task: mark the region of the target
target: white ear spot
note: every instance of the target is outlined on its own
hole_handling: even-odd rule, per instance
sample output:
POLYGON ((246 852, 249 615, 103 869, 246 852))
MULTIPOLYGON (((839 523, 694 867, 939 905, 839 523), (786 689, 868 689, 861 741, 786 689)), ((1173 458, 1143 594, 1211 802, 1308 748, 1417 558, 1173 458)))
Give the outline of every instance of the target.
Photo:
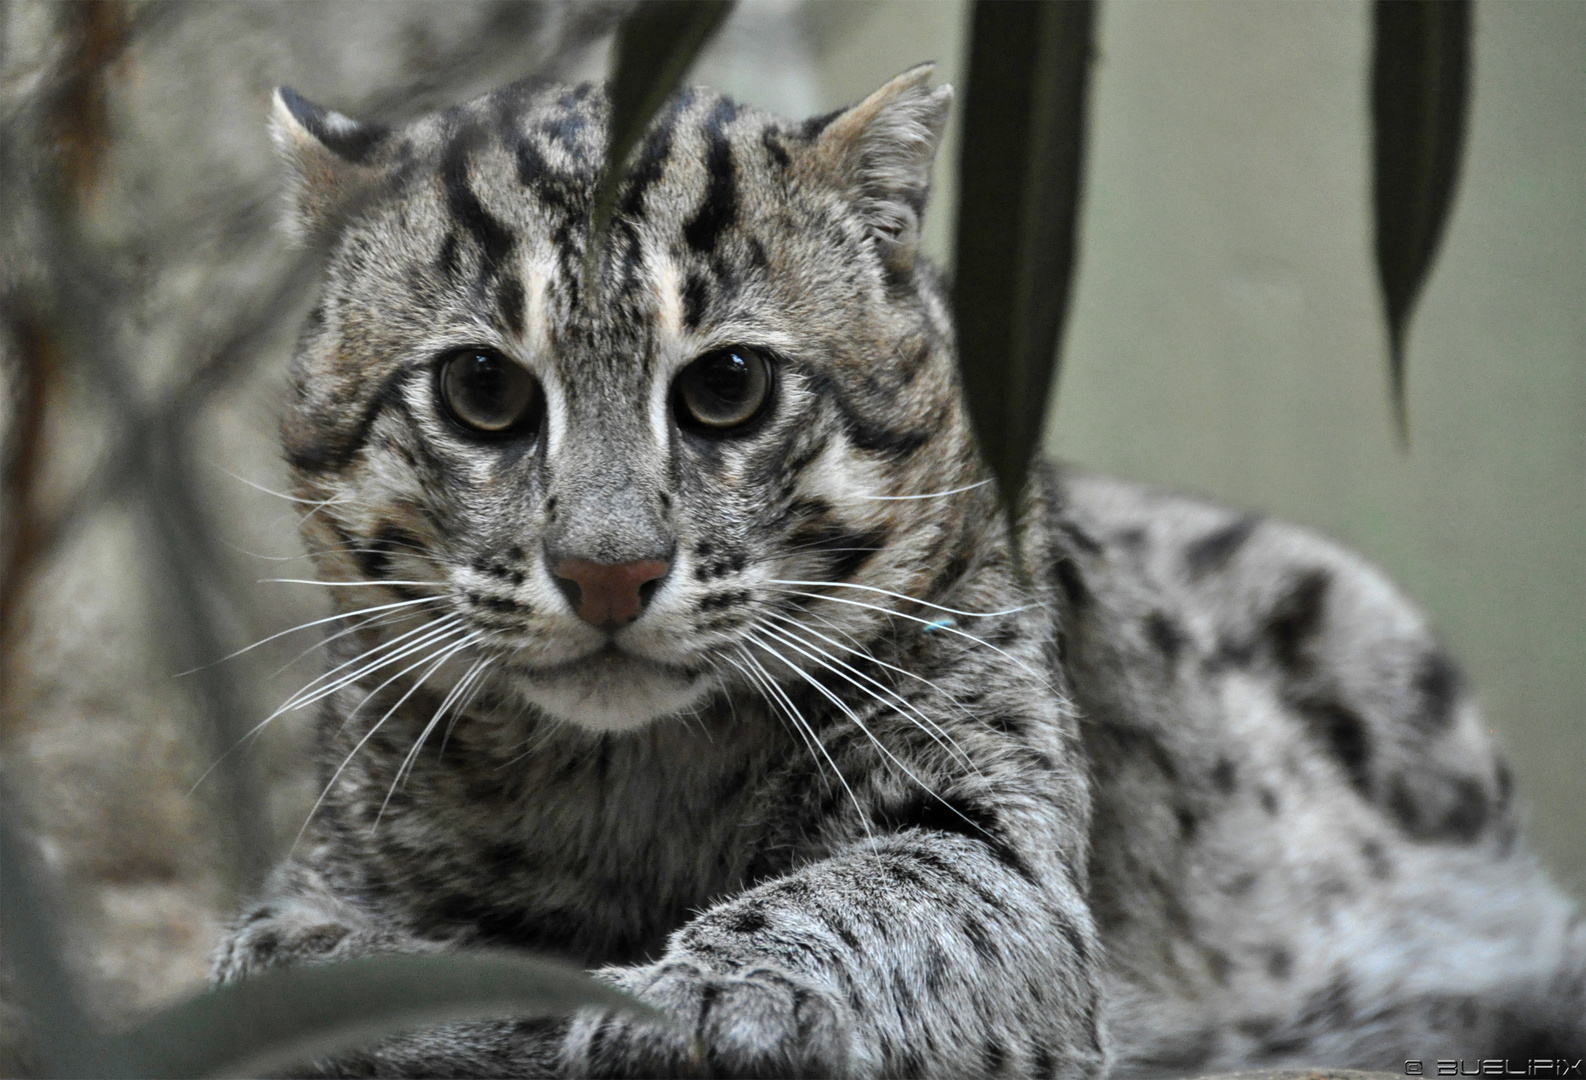
POLYGON ((926 63, 900 74, 861 102, 835 117, 817 136, 814 155, 819 168, 846 190, 867 224, 890 268, 905 273, 912 267, 929 190, 931 166, 949 115, 953 92, 949 85, 932 90, 928 84, 935 65, 926 63))
POLYGON ((273 96, 270 131, 278 152, 291 170, 287 193, 288 209, 285 225, 296 241, 307 243, 323 238, 352 200, 378 177, 380 170, 374 166, 390 132, 384 126, 362 122, 335 111, 312 104, 287 87, 278 87, 273 96))

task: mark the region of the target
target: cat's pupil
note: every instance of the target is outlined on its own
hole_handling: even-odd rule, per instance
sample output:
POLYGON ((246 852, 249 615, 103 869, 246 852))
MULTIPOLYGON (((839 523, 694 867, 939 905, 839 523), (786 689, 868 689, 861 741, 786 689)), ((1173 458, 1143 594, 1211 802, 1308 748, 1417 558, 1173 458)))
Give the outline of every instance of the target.
POLYGON ((745 423, 759 412, 769 393, 770 375, 768 364, 758 351, 746 347, 737 346, 706 354, 683 371, 678 380, 681 419, 712 428, 732 427, 745 423))
POLYGON ((442 395, 449 410, 461 423, 475 430, 495 433, 511 429, 525 421, 535 401, 536 389, 533 378, 523 368, 490 351, 475 349, 456 353, 445 361, 441 377, 442 395))

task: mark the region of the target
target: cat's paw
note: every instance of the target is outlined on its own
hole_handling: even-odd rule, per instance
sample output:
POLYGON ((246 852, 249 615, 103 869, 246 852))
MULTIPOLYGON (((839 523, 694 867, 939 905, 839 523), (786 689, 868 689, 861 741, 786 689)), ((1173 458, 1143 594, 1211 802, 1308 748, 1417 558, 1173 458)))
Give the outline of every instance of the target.
POLYGON ((301 899, 264 901, 244 911, 225 936, 213 956, 210 981, 215 986, 249 976, 269 967, 334 961, 378 952, 423 952, 442 948, 441 942, 422 942, 381 930, 352 915, 343 905, 323 906, 301 899))
POLYGON ((816 989, 788 974, 769 967, 756 967, 728 975, 710 972, 689 961, 671 960, 639 968, 603 973, 620 987, 675 1019, 673 1024, 627 1020, 619 1016, 582 1015, 570 1026, 564 1053, 564 1066, 574 1075, 683 1076, 834 1076, 848 1073, 850 1026, 840 1007, 816 989))

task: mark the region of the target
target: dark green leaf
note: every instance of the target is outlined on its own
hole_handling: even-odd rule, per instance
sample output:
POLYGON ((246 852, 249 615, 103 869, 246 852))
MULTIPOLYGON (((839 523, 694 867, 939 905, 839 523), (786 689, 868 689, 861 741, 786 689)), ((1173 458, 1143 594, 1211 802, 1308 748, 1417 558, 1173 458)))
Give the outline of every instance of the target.
POLYGON ((651 1008, 572 967, 519 954, 479 952, 436 955, 380 955, 320 966, 276 969, 197 997, 161 1013, 133 1031, 82 1048, 73 1061, 77 1075, 171 1077, 263 1075, 317 1057, 354 1049, 380 1038, 430 1024, 457 1020, 566 1014, 586 1005, 659 1017, 651 1008))
POLYGON ((1410 314, 1429 273, 1448 217, 1461 158, 1468 106, 1471 5, 1469 0, 1377 0, 1375 7, 1375 50, 1372 74, 1376 256, 1388 327, 1391 395, 1401 438, 1408 439, 1404 349, 1410 314))
POLYGON ((732 8, 734 0, 643 0, 621 24, 615 41, 613 71, 609 87, 611 102, 605 171, 598 185, 591 214, 592 235, 599 238, 608 223, 630 154, 667 98, 675 91, 705 44, 709 41, 732 8))
MULTIPOLYGON (((23 1002, 34 1025, 31 1035, 37 1040, 38 1064, 51 1075, 72 1075, 65 1062, 63 1050, 84 1044, 91 1031, 61 961, 58 935, 21 846, 6 822, 0 819, 0 949, 15 980, 18 1001, 23 1002)), ((0 794, 0 814, 10 802, 0 794)))
POLYGON ((999 483, 1005 507, 1014 509, 1039 440, 1051 383, 1058 364, 1057 347, 1067 308, 1076 245, 1094 9, 1090 0, 1059 3, 977 0, 974 9, 960 173, 954 288, 961 366, 970 413, 982 452, 999 483))

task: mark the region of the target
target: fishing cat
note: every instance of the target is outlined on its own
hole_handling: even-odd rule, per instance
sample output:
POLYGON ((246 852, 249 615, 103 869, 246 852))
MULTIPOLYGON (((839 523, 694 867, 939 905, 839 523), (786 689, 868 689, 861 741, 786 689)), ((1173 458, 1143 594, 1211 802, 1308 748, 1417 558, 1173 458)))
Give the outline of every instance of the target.
POLYGON ((1294 527, 1054 466, 1040 467, 1022 512, 1021 574, 960 403, 949 309, 940 275, 916 250, 934 152, 951 100, 921 66, 846 111, 791 124, 702 89, 676 95, 639 146, 607 237, 592 249, 588 214, 604 151, 606 102, 600 89, 523 83, 397 129, 369 125, 278 91, 274 135, 293 168, 292 222, 330 249, 322 295, 301 336, 283 431, 310 548, 346 619, 327 673, 296 700, 321 700, 324 795, 302 842, 217 950, 217 981, 283 962, 488 945, 523 947, 583 964, 677 1018, 670 1028, 613 1015, 445 1025, 313 1067, 350 1075, 1167 1075, 1254 1066, 1402 1066, 1405 1059, 1579 1056, 1586 994, 1586 924, 1517 843, 1509 775, 1426 620, 1379 574, 1350 553, 1294 527))

